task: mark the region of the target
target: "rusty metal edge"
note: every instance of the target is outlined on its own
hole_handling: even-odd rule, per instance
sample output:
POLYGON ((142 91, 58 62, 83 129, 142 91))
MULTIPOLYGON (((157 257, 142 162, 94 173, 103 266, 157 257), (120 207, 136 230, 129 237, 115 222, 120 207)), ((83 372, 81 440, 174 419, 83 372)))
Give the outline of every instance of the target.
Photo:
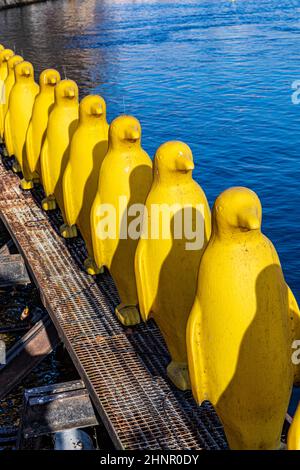
POLYGON ((22 338, 13 345, 8 351, 6 364, 0 367, 0 383, 3 387, 0 387, 0 400, 2 400, 16 387, 20 384, 25 377, 31 373, 34 368, 50 354, 60 341, 60 337, 57 335, 57 331, 51 319, 48 316, 43 318, 33 326, 30 330, 26 332, 22 338), (49 340, 49 347, 46 352, 40 355, 32 356, 32 359, 24 362, 24 354, 27 355, 26 346, 33 342, 43 334, 45 332, 49 340), (12 378, 11 374, 11 370, 14 374, 12 378))

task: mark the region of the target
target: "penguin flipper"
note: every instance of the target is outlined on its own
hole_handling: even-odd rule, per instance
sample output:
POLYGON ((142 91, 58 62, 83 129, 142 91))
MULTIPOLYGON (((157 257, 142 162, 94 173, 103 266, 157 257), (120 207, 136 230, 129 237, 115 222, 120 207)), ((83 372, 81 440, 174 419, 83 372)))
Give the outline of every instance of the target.
POLYGON ((33 146, 32 131, 32 122, 31 120, 27 131, 26 140, 26 152, 28 168, 32 174, 35 172, 36 168, 36 164, 33 146))
POLYGON ((42 147, 40 160, 41 166, 41 171, 44 190, 47 197, 52 196, 54 193, 54 186, 51 180, 50 166, 49 155, 49 151, 48 142, 47 138, 46 138, 42 147))
POLYGON ((151 281, 151 276, 148 275, 146 261, 146 240, 141 238, 139 241, 136 251, 135 258, 135 271, 136 281, 139 303, 139 307, 141 316, 144 322, 148 320, 153 304, 155 297, 155 292, 153 296, 152 291, 153 289, 151 281))
POLYGON ((201 337, 202 333, 201 324, 201 318, 202 316, 200 303, 197 294, 187 323, 186 337, 189 372, 192 390, 195 401, 200 405, 205 399, 205 387, 203 369, 203 364, 201 346, 201 337))
POLYGON ((0 104, 0 136, 2 139, 4 132, 4 102, 3 100, 0 104))
POLYGON ((73 209, 74 204, 72 198, 71 172, 71 168, 70 163, 68 163, 65 170, 62 181, 63 193, 64 206, 66 221, 69 226, 72 226, 76 224, 77 220, 76 221, 76 216, 73 209))
POLYGON ((11 131, 10 116, 10 111, 8 110, 5 117, 4 128, 4 132, 6 148, 9 155, 10 156, 14 155, 14 149, 12 135, 11 131))
POLYGON ((98 233, 99 211, 100 206, 101 208, 101 200, 100 195, 98 190, 92 206, 90 217, 90 224, 92 243, 95 261, 98 268, 102 269, 104 265, 101 247, 101 240, 98 233))
MULTIPOLYGON (((294 295, 292 291, 288 285, 287 284, 288 292, 289 313, 289 317, 291 318, 292 325, 291 325, 293 340, 300 340, 300 312, 298 304, 294 295)), ((295 371, 294 376, 294 384, 300 385, 300 364, 294 366, 295 371)))
POLYGON ((205 231, 205 237, 207 244, 210 239, 211 235, 211 212, 205 195, 204 213, 205 231))

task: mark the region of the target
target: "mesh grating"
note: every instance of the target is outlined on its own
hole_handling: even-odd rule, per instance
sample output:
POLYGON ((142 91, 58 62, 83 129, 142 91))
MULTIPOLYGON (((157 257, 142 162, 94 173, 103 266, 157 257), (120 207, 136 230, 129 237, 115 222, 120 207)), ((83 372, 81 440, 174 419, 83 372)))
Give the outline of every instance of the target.
POLYGON ((118 302, 118 295, 112 279, 107 272, 95 279, 87 275, 82 268, 86 255, 84 243, 80 237, 74 240, 64 240, 58 235, 62 220, 58 210, 46 215, 39 206, 43 195, 41 188, 25 194, 19 187, 19 178, 10 172, 10 160, 3 158, 0 167, 0 207, 1 217, 25 258, 34 280, 40 289, 42 300, 52 319, 91 395, 93 401, 117 448, 130 449, 223 449, 227 447, 222 428, 216 414, 208 402, 197 408, 190 392, 180 392, 171 384, 166 376, 166 366, 170 360, 166 346, 156 325, 151 321, 133 328, 125 328, 119 324, 112 309, 118 302))

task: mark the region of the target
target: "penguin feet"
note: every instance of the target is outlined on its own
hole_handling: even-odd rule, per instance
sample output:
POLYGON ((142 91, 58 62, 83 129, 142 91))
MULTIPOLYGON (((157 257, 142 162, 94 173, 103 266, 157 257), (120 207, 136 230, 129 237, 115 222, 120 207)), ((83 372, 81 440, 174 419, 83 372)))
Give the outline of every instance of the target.
POLYGON ((42 206, 43 210, 48 211, 57 209, 56 208, 56 203, 55 198, 54 196, 50 196, 45 198, 42 200, 42 206))
POLYGON ((139 324, 141 321, 139 313, 137 306, 133 305, 128 305, 120 304, 115 308, 115 312, 119 321, 125 326, 133 326, 139 324))
POLYGON ((69 226, 68 224, 63 224, 60 228, 60 233, 62 237, 68 239, 77 237, 78 233, 77 230, 76 225, 69 226))
POLYGON ((188 367, 187 363, 181 363, 173 361, 168 365, 167 370, 167 374, 169 378, 177 388, 183 391, 191 389, 188 367))
POLYGON ((22 169, 20 165, 17 160, 15 160, 12 166, 12 171, 15 173, 19 173, 23 170, 22 169))
POLYGON ((31 180, 26 180, 24 177, 21 181, 20 185, 21 189, 25 190, 26 191, 32 189, 33 189, 34 185, 33 181, 31 180))
POLYGON ((86 271, 88 274, 93 276, 104 273, 104 267, 98 268, 94 260, 90 257, 88 257, 84 262, 84 266, 86 271))

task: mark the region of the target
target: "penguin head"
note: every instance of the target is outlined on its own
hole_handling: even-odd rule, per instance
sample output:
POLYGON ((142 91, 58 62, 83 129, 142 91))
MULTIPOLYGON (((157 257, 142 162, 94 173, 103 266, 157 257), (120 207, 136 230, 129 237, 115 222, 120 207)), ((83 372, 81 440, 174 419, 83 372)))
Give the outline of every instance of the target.
POLYGON ((213 209, 213 231, 219 234, 228 234, 245 232, 260 231, 262 218, 262 209, 260 201, 256 193, 249 189, 244 187, 233 187, 226 190, 217 197, 213 209))
POLYGON ((61 77, 58 71, 54 69, 47 69, 43 71, 42 71, 39 78, 39 82, 41 90, 46 90, 53 91, 55 87, 60 81, 61 77))
POLYGON ((154 160, 154 178, 165 179, 176 178, 181 176, 191 178, 194 167, 192 151, 188 145, 180 141, 170 141, 161 145, 156 152, 154 160))
POLYGON ((4 50, 5 48, 5 46, 1 44, 0 45, 0 51, 4 50))
POLYGON ((79 108, 79 114, 80 122, 88 122, 92 124, 95 123, 95 124, 102 120, 106 123, 106 105, 105 101, 101 96, 97 95, 88 95, 81 100, 79 108))
POLYGON ((0 51, 0 64, 6 63, 13 55, 14 57, 14 51, 10 49, 4 49, 0 51))
POLYGON ((56 104, 61 104, 65 106, 71 105, 70 106, 78 105, 78 87, 75 81, 67 79, 60 81, 55 88, 55 98, 56 104))
POLYGON ((13 55, 8 61, 7 66, 8 64, 8 69, 9 73, 14 73, 14 70, 15 66, 24 60, 22 56, 18 55, 13 55))
POLYGON ((21 83, 25 83, 34 81, 34 71, 33 66, 30 62, 26 61, 24 61, 17 64, 16 64, 14 69, 15 73, 16 82, 21 83))
POLYGON ((122 149, 127 150, 139 148, 141 144, 141 126, 139 121, 135 117, 126 115, 121 115, 113 120, 110 125, 109 132, 109 147, 115 149, 122 149))

